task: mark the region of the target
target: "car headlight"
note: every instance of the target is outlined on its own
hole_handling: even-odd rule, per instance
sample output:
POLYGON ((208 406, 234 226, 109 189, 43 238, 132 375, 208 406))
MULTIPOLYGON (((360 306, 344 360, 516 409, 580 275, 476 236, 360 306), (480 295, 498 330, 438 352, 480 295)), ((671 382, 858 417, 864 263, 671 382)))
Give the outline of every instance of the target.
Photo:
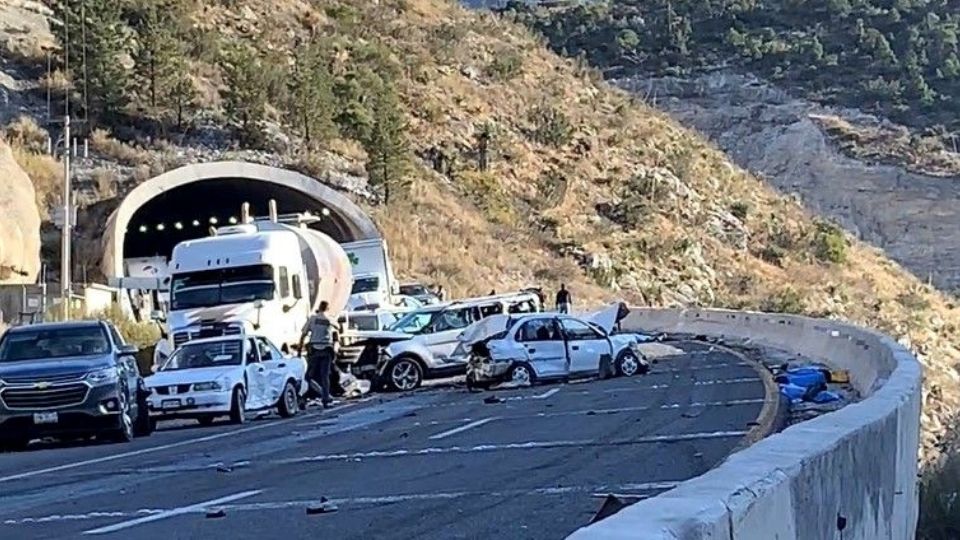
POLYGON ((85 380, 90 383, 96 385, 105 384, 115 382, 119 379, 118 370, 114 367, 109 367, 90 372, 86 375, 85 380))
POLYGON ((208 382, 194 383, 193 388, 194 391, 220 391, 224 388, 219 381, 215 381, 208 382))

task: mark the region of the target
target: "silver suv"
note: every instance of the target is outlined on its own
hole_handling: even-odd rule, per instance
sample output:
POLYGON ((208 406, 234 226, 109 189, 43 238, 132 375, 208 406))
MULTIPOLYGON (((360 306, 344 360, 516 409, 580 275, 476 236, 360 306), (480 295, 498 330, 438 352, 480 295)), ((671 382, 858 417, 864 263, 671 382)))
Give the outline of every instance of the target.
POLYGON ((104 321, 72 322, 40 324, 10 328, 0 339, 0 445, 9 449, 24 449, 31 440, 48 436, 70 439, 100 436, 123 442, 132 440, 135 435, 147 435, 152 429, 146 405, 147 392, 135 358, 137 347, 126 344, 113 325, 104 321))
POLYGON ((386 387, 393 390, 408 391, 418 388, 424 380, 466 374, 467 355, 458 350, 458 337, 462 331, 473 323, 493 315, 505 314, 533 313, 543 311, 539 299, 534 293, 518 293, 464 300, 444 305, 432 306, 409 312, 388 329, 393 332, 408 334, 411 338, 392 343, 381 350, 377 365, 375 387, 386 387))

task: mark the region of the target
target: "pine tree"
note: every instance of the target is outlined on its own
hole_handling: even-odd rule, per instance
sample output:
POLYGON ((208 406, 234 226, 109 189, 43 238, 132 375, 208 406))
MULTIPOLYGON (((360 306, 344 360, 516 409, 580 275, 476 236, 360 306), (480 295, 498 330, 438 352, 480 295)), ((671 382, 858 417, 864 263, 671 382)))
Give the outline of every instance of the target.
POLYGON ((227 50, 221 59, 225 81, 225 89, 222 94, 225 112, 230 121, 238 125, 238 131, 242 142, 255 144, 260 142, 260 122, 265 118, 268 99, 268 90, 269 82, 259 56, 255 50, 249 46, 237 45, 227 50))
POLYGON ((368 156, 366 167, 370 184, 373 188, 382 190, 384 204, 389 204, 392 194, 397 190, 406 186, 409 163, 409 143, 407 139, 405 121, 396 96, 391 89, 387 89, 375 97, 372 109, 374 120, 369 136, 363 143, 368 156))
POLYGON ((138 43, 137 53, 134 58, 136 78, 143 94, 142 101, 146 102, 153 113, 157 114, 173 100, 168 99, 177 81, 178 75, 182 74, 186 67, 183 60, 186 53, 184 43, 178 34, 177 22, 174 18, 175 11, 170 10, 173 6, 166 2, 149 5, 137 29, 138 43))
POLYGON ((74 83, 74 98, 80 98, 93 122, 100 120, 110 120, 118 115, 129 101, 130 72, 122 61, 123 56, 130 52, 130 29, 123 18, 124 0, 61 0, 51 5, 51 25, 60 42, 63 51, 61 57, 64 69, 74 83))
POLYGON ((337 127, 334 119, 336 100, 333 91, 333 79, 327 67, 325 53, 318 44, 300 48, 295 55, 295 64, 290 78, 289 101, 287 109, 289 122, 298 130, 308 145, 314 147, 327 141, 336 135, 337 127))

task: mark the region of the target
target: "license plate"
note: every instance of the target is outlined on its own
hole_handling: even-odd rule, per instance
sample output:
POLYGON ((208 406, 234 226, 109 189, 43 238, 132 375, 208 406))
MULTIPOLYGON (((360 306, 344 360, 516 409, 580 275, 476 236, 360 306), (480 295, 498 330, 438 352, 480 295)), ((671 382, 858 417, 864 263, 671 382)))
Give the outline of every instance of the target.
POLYGON ((175 409, 181 407, 181 400, 177 399, 171 400, 163 400, 160 406, 164 409, 175 409))
POLYGON ((59 421, 58 412, 46 412, 44 413, 33 413, 33 419, 35 424, 55 424, 59 421))

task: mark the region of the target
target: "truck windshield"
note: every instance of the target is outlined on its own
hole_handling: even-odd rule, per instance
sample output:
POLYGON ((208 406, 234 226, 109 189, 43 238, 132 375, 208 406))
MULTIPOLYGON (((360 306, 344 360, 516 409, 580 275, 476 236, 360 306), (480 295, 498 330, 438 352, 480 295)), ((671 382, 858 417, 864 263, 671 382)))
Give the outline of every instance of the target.
POLYGON ((376 291, 379 286, 379 280, 378 276, 367 277, 354 279, 351 294, 363 293, 376 291))
POLYGON ((174 274, 171 289, 171 309, 175 310, 250 302, 257 300, 270 300, 274 298, 275 285, 273 279, 273 268, 269 265, 252 265, 250 266, 236 267, 177 274, 174 274))
POLYGON ((188 344, 184 345, 173 354, 160 371, 166 371, 201 368, 222 366, 241 365, 242 340, 236 339, 235 340, 188 344))
POLYGON ((110 352, 110 345, 106 335, 100 326, 53 328, 31 330, 9 331, 0 343, 0 363, 27 360, 54 359, 77 356, 103 355, 110 352))

